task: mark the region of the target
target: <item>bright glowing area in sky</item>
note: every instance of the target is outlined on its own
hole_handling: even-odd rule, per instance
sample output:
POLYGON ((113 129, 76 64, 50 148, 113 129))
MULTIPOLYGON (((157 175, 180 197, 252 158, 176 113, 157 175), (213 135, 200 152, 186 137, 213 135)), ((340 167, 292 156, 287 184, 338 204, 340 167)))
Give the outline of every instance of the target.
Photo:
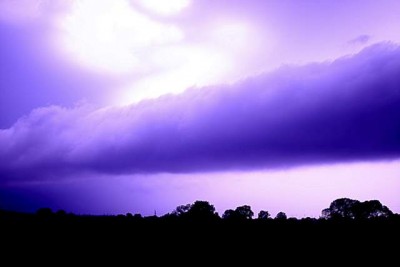
POLYGON ((243 49, 248 43, 249 38, 251 38, 250 34, 251 30, 250 31, 249 26, 242 22, 236 22, 227 22, 223 23, 218 27, 215 28, 212 33, 213 34, 213 38, 216 42, 225 47, 229 47, 237 49, 243 49))
POLYGON ((148 10, 160 15, 170 15, 175 14, 179 12, 185 8, 190 5, 190 0, 138 0, 138 1, 144 8, 148 9, 148 10))
POLYGON ((139 0, 135 2, 127 0, 75 0, 72 5, 70 10, 60 21, 61 30, 59 38, 63 50, 69 59, 91 70, 110 75, 119 75, 136 77, 127 81, 123 88, 110 92, 109 98, 113 105, 125 105, 171 93, 180 93, 189 87, 198 86, 204 86, 231 81, 233 76, 237 78, 247 52, 252 48, 244 43, 256 36, 250 25, 242 21, 231 19, 219 20, 207 28, 201 39, 195 41, 188 39, 185 35, 185 26, 163 21, 156 15, 176 15, 190 5, 190 0, 171 0, 167 1, 147 0, 139 0), (148 13, 137 7, 141 5, 148 13))
POLYGON ((165 94, 175 94, 182 93, 185 89, 196 86, 199 87, 221 82, 229 71, 232 65, 232 60, 227 54, 203 47, 188 47, 180 47, 175 50, 175 53, 180 53, 174 55, 174 50, 170 51, 175 59, 182 62, 180 65, 161 72, 149 75, 125 88, 122 93, 116 97, 114 105, 127 105, 138 102, 144 99, 155 98, 165 94))
POLYGON ((63 48, 78 61, 82 64, 93 69, 114 73, 143 72, 153 68, 150 55, 153 47, 171 44, 182 40, 183 34, 178 28, 172 25, 164 24, 160 23, 149 18, 133 9, 128 0, 83 0, 74 2, 71 13, 61 22, 63 48))

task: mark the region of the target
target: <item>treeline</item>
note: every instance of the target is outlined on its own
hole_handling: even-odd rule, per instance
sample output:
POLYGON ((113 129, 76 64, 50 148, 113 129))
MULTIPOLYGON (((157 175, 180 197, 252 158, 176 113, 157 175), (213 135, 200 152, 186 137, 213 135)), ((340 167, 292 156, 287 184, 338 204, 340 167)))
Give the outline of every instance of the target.
MULTIPOLYGON (((170 221, 174 222, 179 221, 202 222, 225 221, 235 222, 256 221, 276 221, 280 222, 287 221, 296 221, 301 219, 293 217, 288 218, 285 212, 281 211, 274 218, 267 210, 261 210, 256 216, 249 205, 244 205, 231 209, 226 210, 222 215, 218 214, 214 206, 207 201, 196 201, 192 204, 181 205, 175 208, 172 212, 159 217, 157 215, 144 217, 140 214, 134 214, 128 213, 124 215, 108 216, 75 215, 61 210, 54 212, 49 208, 42 208, 37 211, 35 216, 39 218, 69 218, 73 217, 94 218, 111 218, 128 219, 132 221, 170 221)), ((352 220, 356 221, 365 220, 380 220, 400 217, 400 215, 394 213, 386 206, 382 204, 379 200, 360 201, 347 198, 341 198, 333 201, 328 208, 323 209, 319 218, 300 218, 304 221, 328 220, 332 221, 343 220, 352 220)), ((7 213, 9 217, 11 213, 7 213)))
MULTIPOLYGON (((381 248, 387 251, 396 247, 388 244, 396 244, 400 237, 400 215, 396 214, 376 200, 362 202, 346 198, 334 200, 322 213, 319 218, 300 218, 288 217, 283 211, 272 217, 267 210, 262 210, 256 215, 248 204, 218 214, 214 206, 206 201, 196 201, 192 204, 180 205, 169 213, 161 216, 145 216, 130 213, 108 216, 77 215, 60 210, 55 212, 48 208, 39 209, 36 213, 22 213, 6 211, 0 211, 0 235, 4 244, 9 248, 14 246, 16 251, 20 251, 21 244, 28 249, 39 248, 44 252, 43 243, 47 250, 56 249, 68 245, 68 249, 78 247, 82 252, 92 247, 114 247, 122 244, 137 256, 141 252, 170 251, 163 259, 169 258, 172 254, 174 261, 182 252, 191 254, 193 259, 202 258, 211 260, 210 256, 202 256, 209 251, 230 251, 234 255, 241 255, 247 250, 251 255, 259 249, 258 255, 263 255, 269 246, 268 255, 276 255, 270 251, 271 247, 276 249, 276 253, 284 252, 291 257, 296 252, 304 248, 315 257, 315 250, 325 254, 329 247, 335 247, 332 251, 349 252, 353 253, 354 248, 381 248)), ((104 253, 99 256, 97 252, 95 257, 102 257, 104 253)))

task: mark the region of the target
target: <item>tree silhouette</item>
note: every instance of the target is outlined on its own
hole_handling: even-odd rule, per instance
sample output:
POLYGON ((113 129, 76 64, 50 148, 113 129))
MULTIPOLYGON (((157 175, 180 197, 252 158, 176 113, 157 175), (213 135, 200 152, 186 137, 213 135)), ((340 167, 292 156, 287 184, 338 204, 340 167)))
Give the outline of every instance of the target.
POLYGON ((253 211, 252 211, 250 206, 246 205, 245 205, 237 207, 235 210, 230 209, 225 211, 222 217, 223 219, 238 220, 251 220, 254 215, 253 211))
POLYGON ((380 217, 388 217, 394 214, 386 206, 382 205, 378 200, 372 200, 363 202, 346 198, 342 198, 336 200, 331 203, 329 208, 322 210, 322 218, 329 219, 368 219, 380 217))
POLYGON ((181 217, 189 219, 195 221, 202 221, 213 220, 219 218, 217 213, 215 211, 215 207, 208 202, 206 201, 195 201, 191 206, 190 204, 186 205, 177 207, 176 211, 179 217, 181 217))
POLYGON ((142 219, 143 218, 141 214, 137 213, 133 215, 133 218, 138 219, 142 219))
POLYGON ((269 219, 271 218, 270 213, 267 211, 261 210, 258 214, 258 219, 264 220, 269 219))
POLYGON ((237 218, 235 211, 231 209, 229 209, 225 211, 222 216, 223 219, 235 219, 236 216, 237 218))
POLYGON ((238 215, 240 218, 247 219, 252 219, 253 215, 254 217, 254 212, 252 211, 250 206, 248 205, 244 205, 236 208, 235 211, 238 215))
POLYGON ((287 219, 287 215, 283 212, 279 212, 276 216, 275 219, 278 220, 286 220, 287 219))
POLYGON ((388 217, 394 214, 393 213, 393 212, 389 210, 386 206, 382 205, 379 200, 372 200, 368 201, 362 202, 354 206, 354 210, 355 218, 358 219, 368 219, 380 217, 388 217))
POLYGON ((345 218, 348 219, 354 219, 355 217, 354 210, 354 206, 361 202, 357 201, 359 200, 355 200, 347 198, 341 198, 335 200, 331 203, 329 208, 323 210, 322 213, 322 218, 333 219, 345 218))
POLYGON ((177 217, 182 216, 187 213, 190 209, 192 205, 191 204, 187 204, 185 205, 181 205, 176 208, 172 213, 172 215, 179 216, 177 217))

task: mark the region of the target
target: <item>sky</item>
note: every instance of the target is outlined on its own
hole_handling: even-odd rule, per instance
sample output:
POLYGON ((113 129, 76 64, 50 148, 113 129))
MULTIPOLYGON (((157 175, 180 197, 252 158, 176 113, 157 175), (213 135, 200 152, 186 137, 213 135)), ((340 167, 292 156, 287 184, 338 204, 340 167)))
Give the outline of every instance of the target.
POLYGON ((69 0, 0 0, 0 209, 34 211, 42 206, 82 214, 103 214, 136 213, 161 215, 172 211, 176 206, 200 200, 210 201, 221 215, 224 210, 247 204, 255 211, 267 210, 273 215, 280 211, 296 217, 316 217, 335 199, 345 197, 361 200, 378 199, 395 212, 400 212, 400 44, 400 2, 395 0, 370 1, 274 0, 69 0))

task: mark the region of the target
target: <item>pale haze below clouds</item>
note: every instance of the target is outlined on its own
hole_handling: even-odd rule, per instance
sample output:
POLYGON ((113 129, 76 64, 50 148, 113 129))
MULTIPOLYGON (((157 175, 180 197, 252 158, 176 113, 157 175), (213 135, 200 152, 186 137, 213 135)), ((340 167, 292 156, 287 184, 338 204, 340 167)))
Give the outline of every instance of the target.
POLYGON ((378 199, 395 212, 400 212, 400 202, 398 196, 400 169, 400 161, 386 162, 325 165, 314 167, 306 167, 274 171, 232 172, 197 174, 169 174, 114 176, 92 175, 79 176, 72 180, 66 181, 17 184, 4 187, 0 187, 0 208, 33 211, 40 207, 47 206, 55 210, 62 209, 81 214, 114 214, 139 213, 149 216, 156 212, 159 216, 170 212, 176 207, 183 204, 192 203, 196 200, 207 200, 214 204, 220 215, 226 210, 246 204, 251 206, 256 215, 259 210, 268 210, 274 217, 279 211, 284 211, 289 216, 295 216, 299 218, 310 216, 318 218, 321 214, 321 210, 329 206, 330 202, 335 199, 345 197, 361 200, 378 199))

